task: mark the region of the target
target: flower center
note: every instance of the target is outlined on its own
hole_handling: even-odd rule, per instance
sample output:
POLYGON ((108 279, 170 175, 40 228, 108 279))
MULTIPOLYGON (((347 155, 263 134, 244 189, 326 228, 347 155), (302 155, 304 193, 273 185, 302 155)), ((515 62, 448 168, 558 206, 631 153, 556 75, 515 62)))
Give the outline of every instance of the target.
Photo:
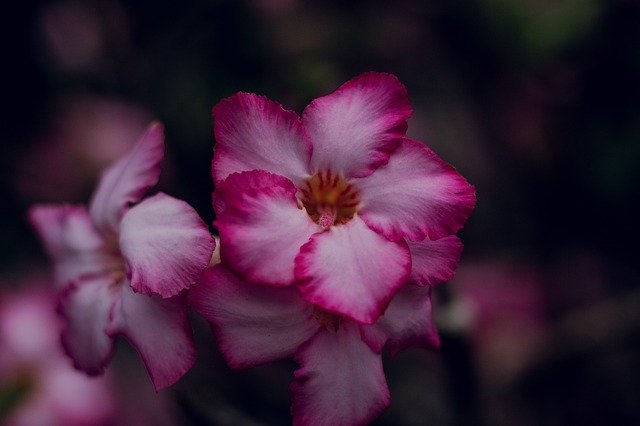
POLYGON ((321 308, 314 304, 313 310, 313 314, 315 318, 321 325, 325 327, 329 327, 336 332, 338 331, 340 323, 340 316, 327 311, 321 308))
POLYGON ((101 258, 100 261, 102 266, 101 271, 104 275, 109 275, 113 281, 111 285, 112 288, 119 287, 127 275, 127 267, 119 247, 118 236, 119 235, 114 234, 105 236, 105 244, 100 254, 101 258))
POLYGON ((322 227, 326 229, 333 225, 337 225, 346 223, 351 220, 356 212, 360 201, 359 192, 355 186, 347 181, 338 174, 334 174, 330 170, 317 173, 310 178, 306 180, 304 187, 300 191, 302 195, 301 200, 302 204, 311 218, 322 227))

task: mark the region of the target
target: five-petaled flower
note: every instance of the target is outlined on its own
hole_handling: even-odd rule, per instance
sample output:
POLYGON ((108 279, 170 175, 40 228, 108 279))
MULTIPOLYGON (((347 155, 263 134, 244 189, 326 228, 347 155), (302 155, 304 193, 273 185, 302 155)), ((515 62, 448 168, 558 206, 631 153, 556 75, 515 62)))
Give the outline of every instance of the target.
POLYGON ((163 127, 154 122, 141 137, 130 153, 119 160, 104 172, 89 207, 71 205, 35 206, 30 212, 30 219, 55 263, 55 273, 60 295, 59 310, 66 322, 62 337, 63 345, 77 368, 89 374, 101 374, 112 357, 115 337, 122 334, 137 348, 157 390, 176 382, 193 365, 195 354, 183 290, 189 288, 209 262, 215 245, 206 225, 188 204, 162 193, 143 199, 145 192, 158 182, 164 150, 163 127))
POLYGON ((294 354, 301 366, 292 389, 294 422, 305 424, 359 424, 373 419, 388 403, 388 394, 378 355, 386 342, 393 352, 410 343, 435 343, 430 321, 429 288, 420 288, 452 278, 463 245, 454 233, 461 228, 475 205, 474 188, 423 144, 404 137, 411 111, 405 87, 392 75, 368 72, 348 82, 332 94, 313 100, 300 117, 263 97, 242 92, 224 100, 214 108, 216 147, 213 162, 215 224, 220 232, 222 264, 205 273, 189 297, 196 310, 212 322, 224 354, 232 366, 241 367, 294 354))
POLYGON ((423 241, 436 240, 454 233, 464 224, 475 203, 474 188, 452 168, 421 143, 404 138, 411 109, 405 89, 393 75, 366 73, 348 82, 330 95, 316 99, 306 108, 300 120, 296 114, 265 98, 251 94, 239 93, 219 103, 214 109, 216 146, 213 162, 214 202, 221 242, 221 257, 232 270, 247 280, 274 286, 286 286, 295 282, 306 302, 364 323, 373 323, 383 312, 397 290, 414 274, 419 284, 429 283, 420 275, 428 264, 420 261, 423 241))

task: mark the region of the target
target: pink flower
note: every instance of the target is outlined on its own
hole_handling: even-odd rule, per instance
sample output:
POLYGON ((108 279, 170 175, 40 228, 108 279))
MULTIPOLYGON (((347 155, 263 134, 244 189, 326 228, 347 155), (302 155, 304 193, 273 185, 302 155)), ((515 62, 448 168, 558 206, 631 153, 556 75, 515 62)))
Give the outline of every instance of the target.
POLYGON ((8 395, 13 392, 17 397, 12 404, 0 410, 0 423, 11 426, 54 425, 77 426, 84 425, 107 424, 115 419, 116 411, 113 388, 106 378, 89 378, 73 369, 60 349, 58 341, 59 323, 54 310, 55 295, 39 289, 26 289, 19 293, 7 295, 0 301, 0 374, 0 397, 4 403, 8 395))
POLYGON ((547 333, 546 308, 544 297, 544 277, 540 270, 533 265, 505 259, 496 258, 488 260, 478 260, 470 262, 460 268, 455 280, 450 287, 452 302, 449 308, 450 321, 468 335, 473 350, 475 365, 485 386, 504 386, 536 361, 546 346, 547 333))
POLYGON ((295 381, 291 384, 293 424, 298 425, 351 425, 366 424, 380 415, 391 401, 383 370, 380 352, 386 344, 392 355, 409 346, 437 347, 440 341, 431 318, 430 286, 405 285, 397 293, 382 316, 372 325, 362 324, 304 301, 294 286, 275 288, 243 281, 221 264, 203 272, 199 284, 190 290, 189 299, 195 310, 211 323, 221 351, 232 368, 243 368, 282 358, 293 356, 300 366, 295 372, 295 381))
POLYGON ((443 265, 447 273, 455 267, 461 244, 453 234, 463 226, 475 203, 474 189, 453 169, 422 143, 406 139, 407 120, 412 112, 405 89, 395 76, 378 73, 365 73, 346 83, 333 93, 315 100, 305 109, 301 118, 272 101, 254 94, 240 93, 222 101, 214 108, 216 147, 213 161, 214 201, 224 263, 244 280, 280 287, 295 283, 305 301, 323 310, 363 323, 373 324, 384 311, 396 292, 409 280, 420 285, 431 284, 431 271, 443 265), (423 260, 425 247, 431 247, 430 240, 438 240, 448 236, 438 247, 439 259, 423 260))
POLYGON ((24 156, 17 165, 15 184, 23 200, 55 203, 64 200, 79 200, 86 196, 86 191, 94 181, 96 174, 130 151, 140 134, 144 131, 150 120, 147 112, 135 106, 116 99, 89 95, 71 96, 67 95, 53 106, 51 123, 43 133, 29 147, 24 156))
POLYGON ((312 101, 299 120, 297 115, 262 97, 241 92, 223 101, 214 109, 216 145, 212 172, 216 186, 213 201, 220 233, 221 263, 205 271, 188 297, 197 312, 211 322, 223 355, 232 367, 241 368, 293 355, 300 365, 291 388, 294 424, 341 425, 364 424, 376 418, 390 402, 380 354, 386 345, 393 355, 408 346, 438 346, 439 340, 431 319, 430 286, 452 278, 462 249, 461 241, 453 234, 464 224, 476 201, 472 186, 424 145, 404 137, 411 110, 404 87, 390 74, 367 73, 355 78, 330 95, 312 101))
POLYGON ((89 374, 101 374, 112 357, 115 337, 122 334, 135 346, 144 361, 156 389, 164 388, 176 382, 193 364, 195 355, 184 298, 180 291, 188 288, 209 262, 215 243, 206 226, 195 211, 186 203, 161 193, 142 200, 146 191, 158 181, 164 149, 163 130, 160 124, 154 123, 145 132, 129 154, 123 157, 104 172, 89 207, 66 205, 33 207, 29 216, 54 262, 56 279, 60 293, 59 310, 66 322, 62 337, 63 345, 77 368, 89 374))

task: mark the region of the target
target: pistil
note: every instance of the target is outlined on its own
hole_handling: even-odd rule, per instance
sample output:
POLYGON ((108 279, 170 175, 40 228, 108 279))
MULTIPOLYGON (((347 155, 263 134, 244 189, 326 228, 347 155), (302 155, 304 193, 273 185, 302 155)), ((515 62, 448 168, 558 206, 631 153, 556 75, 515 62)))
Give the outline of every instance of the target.
POLYGON ((327 229, 332 226, 335 222, 337 217, 337 212, 334 206, 320 206, 318 210, 319 217, 317 223, 325 229, 327 229))

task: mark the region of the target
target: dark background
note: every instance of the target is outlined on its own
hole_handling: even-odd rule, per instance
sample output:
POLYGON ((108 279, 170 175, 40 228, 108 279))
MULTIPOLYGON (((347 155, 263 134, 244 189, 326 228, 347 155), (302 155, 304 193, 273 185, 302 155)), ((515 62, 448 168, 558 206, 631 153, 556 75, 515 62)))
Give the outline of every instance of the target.
MULTIPOLYGON (((0 186, 0 281, 5 288, 18 287, 36 272, 47 273, 46 258, 25 220, 26 209, 35 202, 87 202, 100 170, 136 140, 127 140, 116 148, 108 135, 135 134, 153 117, 166 125, 167 157, 160 188, 191 203, 208 223, 212 221, 210 163, 213 149, 211 109, 220 99, 240 90, 261 93, 300 113, 309 100, 327 93, 359 73, 370 70, 392 72, 406 85, 415 113, 409 124, 409 135, 426 143, 477 187, 477 207, 460 236, 466 245, 457 278, 437 289, 436 317, 444 340, 440 353, 414 349, 384 363, 394 402, 377 424, 488 424, 638 424, 640 420, 640 269, 638 265, 638 200, 640 192, 640 2, 630 0, 310 1, 286 0, 159 2, 105 0, 16 2, 4 6, 1 20, 2 66, 0 186)), ((285 362, 234 373, 225 367, 203 322, 195 319, 200 351, 199 365, 170 392, 185 422, 196 424, 289 423, 287 387, 295 364, 285 362)))

